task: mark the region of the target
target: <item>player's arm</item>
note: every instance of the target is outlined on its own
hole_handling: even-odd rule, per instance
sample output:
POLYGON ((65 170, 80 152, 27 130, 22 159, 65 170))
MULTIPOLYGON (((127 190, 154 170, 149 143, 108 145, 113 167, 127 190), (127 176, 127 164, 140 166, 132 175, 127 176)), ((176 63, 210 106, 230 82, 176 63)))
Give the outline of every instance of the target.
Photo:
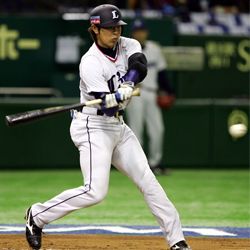
POLYGON ((158 63, 157 67, 158 71, 157 80, 159 88, 157 100, 157 103, 159 107, 167 109, 171 107, 173 104, 175 100, 175 95, 174 90, 171 85, 169 80, 168 73, 166 67, 167 67, 165 59, 162 55, 160 47, 159 46, 158 51, 156 50, 157 57, 158 59, 158 63))
POLYGON ((134 88, 137 84, 143 81, 147 74, 147 62, 146 58, 144 54, 140 52, 136 52, 131 55, 128 59, 128 68, 127 72, 124 77, 123 76, 124 81, 120 86, 117 91, 120 100, 120 105, 119 105, 121 109, 125 109, 129 102, 134 88))
POLYGON ((132 82, 134 86, 142 81, 143 81, 147 74, 147 60, 145 56, 142 52, 142 49, 140 44, 137 40, 129 38, 126 38, 122 37, 121 42, 121 47, 124 47, 126 52, 125 51, 127 59, 128 57, 127 67, 127 71, 124 77, 122 78, 127 82, 132 82))
POLYGON ((164 109, 167 109, 171 107, 175 101, 175 96, 174 91, 172 87, 169 82, 166 69, 158 72, 158 79, 159 89, 157 98, 157 102, 158 106, 164 109))
POLYGON ((138 52, 131 55, 128 60, 128 70, 124 77, 124 80, 127 82, 133 82, 134 84, 134 86, 140 82, 143 81, 147 74, 147 60, 144 54, 140 52, 138 52))
POLYGON ((165 69, 158 71, 158 76, 157 74, 159 89, 161 91, 163 91, 169 94, 169 95, 173 95, 174 93, 174 91, 171 85, 170 84, 170 83, 167 70, 165 69))
POLYGON ((125 84, 126 85, 122 85, 117 91, 113 93, 94 92, 90 93, 97 99, 99 99, 99 98, 103 100, 101 107, 102 111, 107 115, 110 116, 114 116, 114 115, 119 109, 119 104, 122 103, 127 100, 132 96, 133 91, 133 87, 130 86, 125 84))

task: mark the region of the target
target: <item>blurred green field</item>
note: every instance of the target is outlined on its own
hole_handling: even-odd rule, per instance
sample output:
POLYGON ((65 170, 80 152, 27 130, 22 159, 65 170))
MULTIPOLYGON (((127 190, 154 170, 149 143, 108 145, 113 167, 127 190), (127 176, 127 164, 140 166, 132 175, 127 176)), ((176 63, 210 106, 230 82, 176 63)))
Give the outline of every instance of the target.
MULTIPOLYGON (((161 176, 157 177, 171 200, 173 201, 179 212, 184 226, 222 226, 249 227, 250 217, 250 203, 249 172, 245 170, 173 170, 169 176, 161 176)), ((57 170, 45 171, 0 171, 0 224, 14 224, 25 223, 23 218, 25 209, 31 204, 37 202, 42 202, 67 189, 82 185, 82 178, 80 170, 65 170, 61 171, 57 170)), ((100 204, 84 209, 75 212, 55 222, 59 224, 117 224, 150 225, 157 225, 155 220, 149 211, 140 193, 131 181, 125 176, 112 169, 111 173, 109 193, 104 201, 100 204)))

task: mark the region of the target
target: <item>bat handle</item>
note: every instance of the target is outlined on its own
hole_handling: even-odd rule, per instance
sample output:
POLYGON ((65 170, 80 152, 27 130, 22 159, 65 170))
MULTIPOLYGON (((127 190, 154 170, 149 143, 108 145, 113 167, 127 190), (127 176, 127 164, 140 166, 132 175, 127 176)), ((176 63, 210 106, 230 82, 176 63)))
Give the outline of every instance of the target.
MULTIPOLYGON (((90 106, 98 104, 101 104, 102 103, 102 99, 93 99, 95 100, 87 101, 84 106, 90 106)), ((132 96, 140 96, 140 88, 135 88, 132 93, 132 96)))
POLYGON ((134 89, 132 93, 132 96, 140 96, 140 88, 138 87, 134 89))

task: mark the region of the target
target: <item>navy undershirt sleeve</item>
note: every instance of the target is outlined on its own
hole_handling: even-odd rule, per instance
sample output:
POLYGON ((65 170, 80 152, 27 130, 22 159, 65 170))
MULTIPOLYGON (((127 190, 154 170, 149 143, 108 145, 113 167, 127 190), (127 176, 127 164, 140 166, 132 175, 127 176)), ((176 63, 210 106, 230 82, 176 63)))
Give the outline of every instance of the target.
POLYGON ((174 91, 171 85, 170 84, 167 72, 166 70, 163 70, 158 72, 158 79, 159 89, 165 91, 169 94, 174 94, 174 91))

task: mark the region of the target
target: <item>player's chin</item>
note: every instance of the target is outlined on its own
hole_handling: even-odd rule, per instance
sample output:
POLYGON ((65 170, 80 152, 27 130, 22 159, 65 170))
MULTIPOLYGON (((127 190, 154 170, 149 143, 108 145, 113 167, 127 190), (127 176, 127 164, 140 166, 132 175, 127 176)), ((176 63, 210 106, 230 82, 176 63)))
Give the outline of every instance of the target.
POLYGON ((116 45, 118 40, 116 39, 112 39, 109 43, 109 47, 112 48, 116 45))

